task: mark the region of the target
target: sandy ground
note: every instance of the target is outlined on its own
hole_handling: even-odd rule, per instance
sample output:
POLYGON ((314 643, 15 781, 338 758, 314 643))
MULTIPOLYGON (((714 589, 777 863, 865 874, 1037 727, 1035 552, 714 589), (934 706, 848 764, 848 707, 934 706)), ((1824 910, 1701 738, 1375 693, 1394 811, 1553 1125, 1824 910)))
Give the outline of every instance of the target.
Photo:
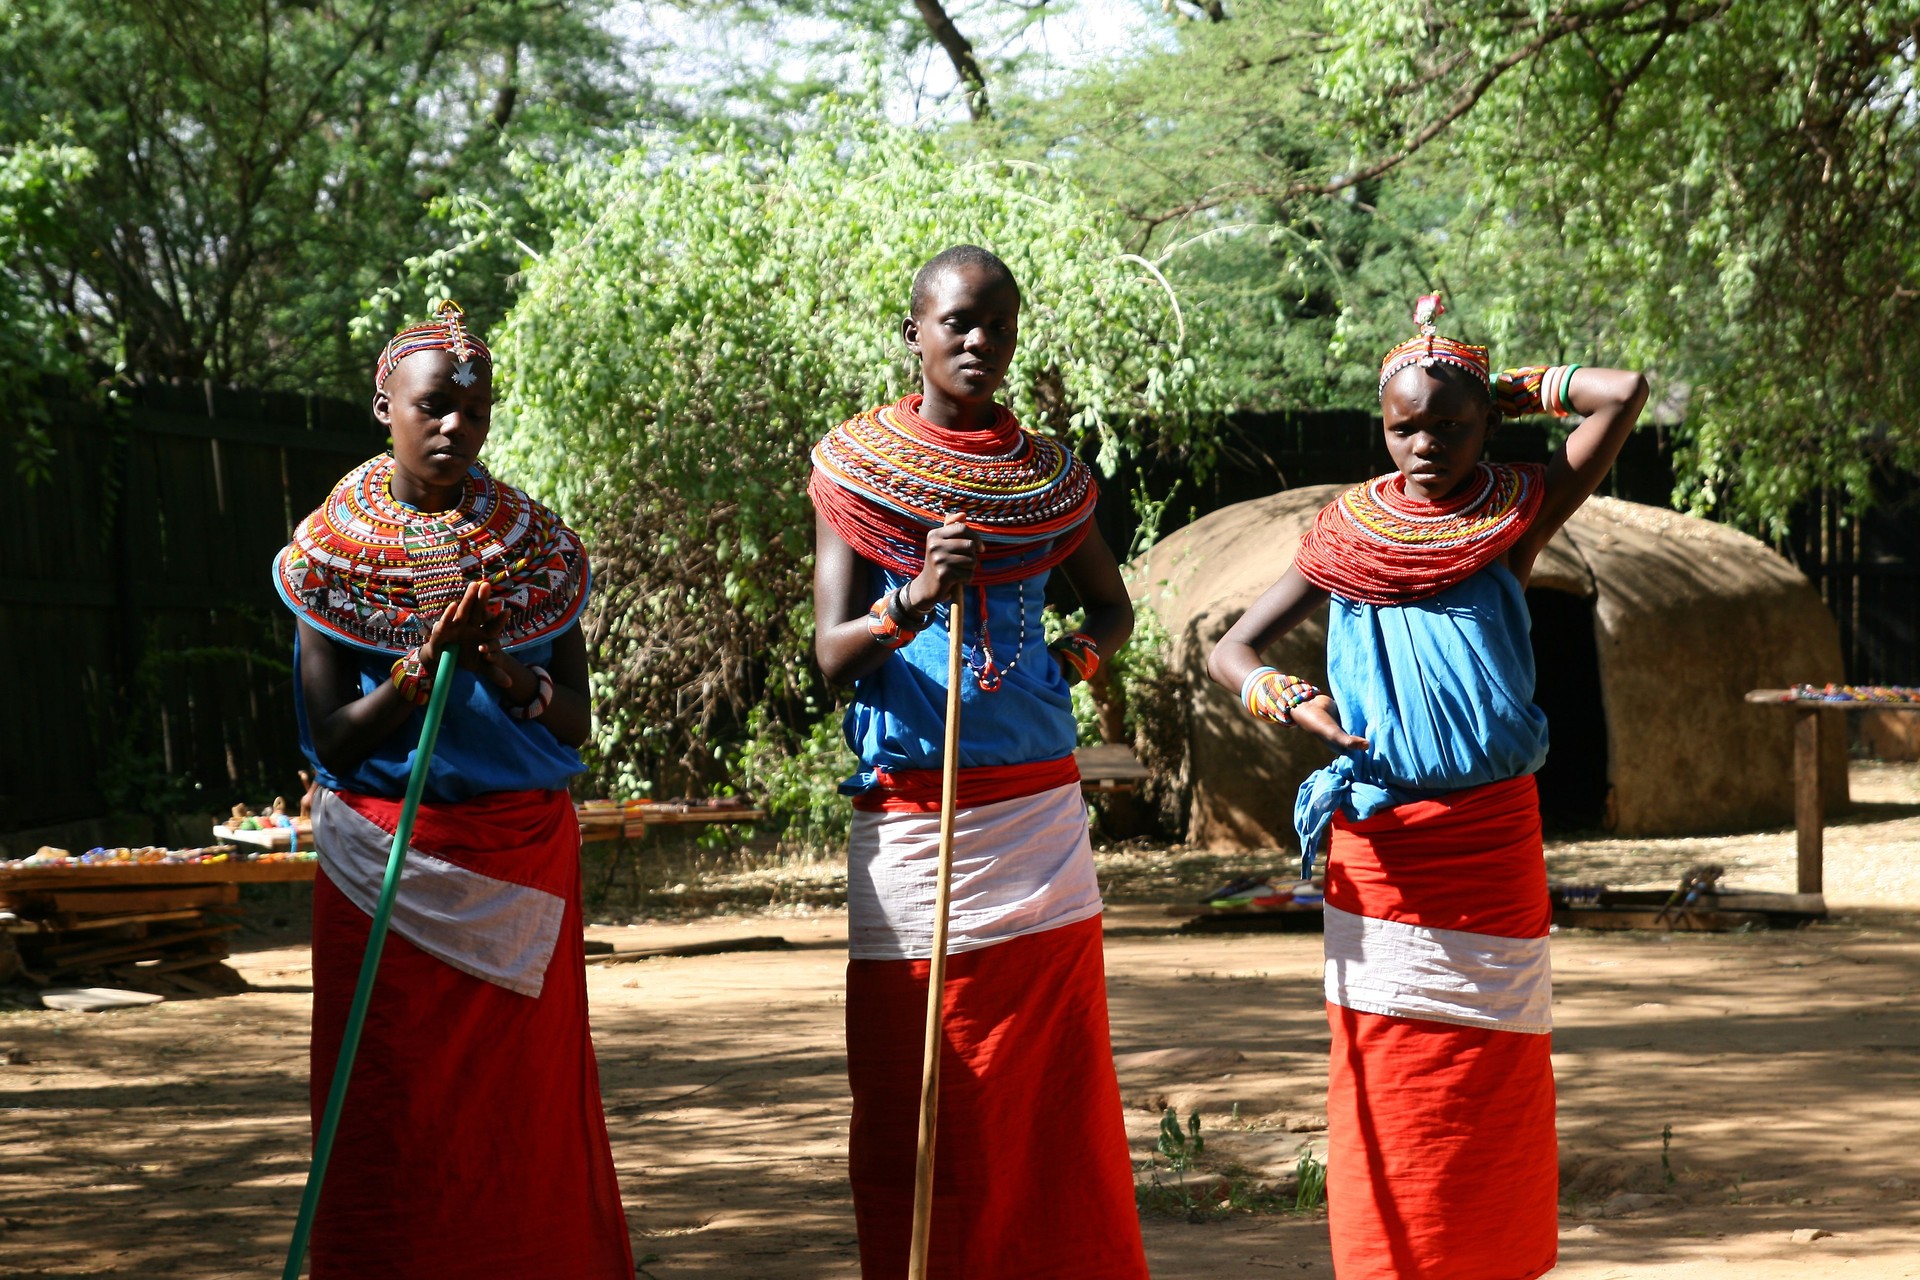
MULTIPOLYGON (((1920 769, 1856 774, 1862 810, 1829 831, 1831 922, 1791 934, 1556 936, 1556 1068, 1561 1090, 1563 1276, 1602 1280, 1920 1277, 1920 769), (1803 1228, 1832 1233, 1810 1244, 1791 1239, 1803 1228)), ((237 958, 255 991, 104 1014, 0 1012, 0 1278, 249 1277, 277 1274, 304 1175, 308 951, 274 940, 237 958)), ((594 966, 588 978, 611 1132, 642 1273, 658 1279, 800 1280, 857 1275, 846 1185, 843 1025, 844 915, 825 913, 590 929, 623 949, 777 933, 792 949, 594 966)), ((1154 907, 1122 904, 1110 912, 1108 955, 1115 1046, 1137 1159, 1145 1167, 1163 1105, 1200 1113, 1209 1144, 1204 1172, 1256 1195, 1291 1170, 1303 1143, 1323 1143, 1326 1029, 1319 993, 1317 935, 1177 935, 1154 907)), ((1196 1223, 1150 1212, 1143 1220, 1153 1274, 1162 1280, 1331 1275, 1323 1215, 1243 1211, 1196 1223)), ((1655 883, 1688 859, 1724 861, 1752 886, 1789 888, 1790 833, 1727 841, 1561 842, 1553 853, 1557 875, 1610 866, 1655 883)), ((1480 1188, 1485 1213, 1500 1213, 1501 1187, 1480 1188)))

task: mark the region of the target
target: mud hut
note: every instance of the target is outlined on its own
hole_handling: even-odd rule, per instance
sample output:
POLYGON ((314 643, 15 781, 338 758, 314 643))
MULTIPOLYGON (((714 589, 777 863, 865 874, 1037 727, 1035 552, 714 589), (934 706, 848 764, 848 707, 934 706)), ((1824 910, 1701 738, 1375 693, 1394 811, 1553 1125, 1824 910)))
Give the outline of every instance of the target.
MULTIPOLYGON (((1536 699, 1550 717, 1551 757, 1539 776, 1544 811, 1550 826, 1652 836, 1730 831, 1792 821, 1791 717, 1741 701, 1746 690, 1843 678, 1837 627, 1805 577, 1763 544, 1731 529, 1669 511, 1610 499, 1593 499, 1557 535, 1539 561, 1527 593, 1540 672, 1536 699)), ((1169 664, 1180 680, 1170 732, 1186 740, 1156 753, 1176 760, 1191 841, 1202 846, 1255 849, 1292 846, 1290 814, 1299 782, 1328 758, 1324 747, 1304 735, 1254 721, 1204 675, 1206 654, 1244 609, 1291 564, 1297 540, 1339 485, 1296 489, 1224 508, 1168 536, 1128 567, 1134 594, 1155 610, 1170 636, 1169 664)), ((1277 667, 1324 683, 1325 608, 1265 655, 1277 667)), ((1829 807, 1846 802, 1845 746, 1829 734, 1822 780, 1829 807)))

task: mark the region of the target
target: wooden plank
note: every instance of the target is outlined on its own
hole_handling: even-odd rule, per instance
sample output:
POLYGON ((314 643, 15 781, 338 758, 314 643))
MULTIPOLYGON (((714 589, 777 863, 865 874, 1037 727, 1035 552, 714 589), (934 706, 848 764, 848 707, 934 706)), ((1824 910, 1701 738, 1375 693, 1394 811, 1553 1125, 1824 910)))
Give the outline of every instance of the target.
POLYGON ((1553 922, 1561 927, 1595 930, 1640 930, 1682 932, 1728 932, 1742 927, 1765 928, 1769 921, 1763 913, 1753 912, 1705 911, 1693 908, 1664 912, 1653 909, 1564 908, 1553 912, 1553 922))
POLYGON ((165 911, 193 907, 228 905, 238 902, 238 886, 231 883, 137 890, 76 890, 51 892, 44 895, 52 909, 59 912, 87 912, 91 913, 165 911))
MULTIPOLYGON (((54 973, 64 973, 122 958, 155 955, 179 943, 209 939, 239 929, 239 924, 226 924, 201 929, 154 936, 65 955, 50 970, 54 973)), ((217 950, 222 958, 228 953, 222 944, 217 950)), ((201 949, 210 955, 215 949, 208 947, 201 949)))
POLYGON ((1823 892, 1823 828, 1824 818, 1820 780, 1820 717, 1812 710, 1803 708, 1796 717, 1794 728, 1794 775, 1797 867, 1797 891, 1804 894, 1817 894, 1823 892))
POLYGON ((793 944, 778 936, 755 936, 633 951, 623 951, 587 956, 586 963, 590 965, 602 965, 634 962, 654 958, 703 956, 748 951, 782 950, 791 948, 793 944))
POLYGON ((203 912, 195 907, 181 910, 75 918, 61 921, 61 929, 68 931, 80 931, 118 927, 123 925, 157 923, 185 920, 198 920, 203 918, 203 912))
POLYGON ((314 880, 317 863, 314 859, 266 863, 123 864, 17 868, 0 867, 0 891, 35 889, 70 889, 84 887, 133 887, 149 885, 308 882, 314 880))

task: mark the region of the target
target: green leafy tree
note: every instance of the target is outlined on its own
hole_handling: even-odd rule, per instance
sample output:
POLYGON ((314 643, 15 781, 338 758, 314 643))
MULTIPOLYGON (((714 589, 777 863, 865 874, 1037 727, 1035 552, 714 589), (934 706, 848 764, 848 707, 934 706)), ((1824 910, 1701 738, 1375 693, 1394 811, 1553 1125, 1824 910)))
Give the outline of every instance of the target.
POLYGON ((1125 59, 1087 70, 1060 92, 1004 98, 989 134, 993 144, 1056 166, 1124 215, 1130 248, 1152 259, 1221 336, 1221 369, 1238 404, 1255 408, 1373 406, 1372 348, 1403 338, 1408 308, 1442 268, 1432 231, 1450 222, 1464 197, 1464 184, 1443 173, 1380 177, 1337 187, 1331 179, 1347 158, 1344 111, 1320 94, 1313 4, 1300 0, 1247 0, 1229 9, 1219 4, 1174 9, 1159 34, 1125 59))
MULTIPOLYGON (((597 23, 608 0, 474 0, 447 8, 368 0, 41 0, 9 7, 0 21, 0 146, 78 146, 93 157, 59 226, 31 228, 8 258, 7 276, 22 302, 90 359, 146 375, 364 393, 364 352, 350 346, 346 324, 361 300, 433 231, 423 205, 457 186, 486 199, 507 143, 538 149, 608 116, 633 93, 614 38, 597 23)), ((479 312, 504 308, 505 282, 487 280, 479 312)))
POLYGON ((1656 371, 1668 389, 1688 392, 1681 497, 1695 510, 1777 529, 1810 488, 1831 484, 1868 503, 1876 466, 1920 467, 1920 154, 1920 117, 1914 97, 1920 50, 1920 2, 1803 0, 1767 5, 1718 0, 1566 0, 1523 6, 1477 0, 1409 6, 1390 0, 1328 0, 1320 61, 1329 95, 1349 113, 1353 143, 1339 182, 1387 174, 1417 154, 1472 176, 1473 204, 1457 225, 1455 260, 1465 275, 1499 280, 1507 303, 1490 326, 1551 356, 1597 350, 1656 371))
POLYGON ((1131 452, 1203 452, 1218 386, 1204 373, 1208 350, 1150 267, 1125 254, 1113 223, 1063 180, 1035 167, 953 154, 935 135, 889 125, 874 107, 827 105, 794 143, 772 150, 730 133, 698 149, 634 150, 611 160, 530 170, 552 247, 525 267, 524 292, 494 339, 506 388, 493 453, 504 470, 577 520, 596 555, 598 605, 591 635, 603 722, 598 741, 608 783, 635 787, 642 778, 698 776, 754 704, 799 736, 827 709, 811 674, 809 448, 839 420, 919 385, 898 333, 913 272, 952 242, 981 242, 1006 257, 1025 289, 1021 346, 1007 386, 1010 404, 1029 425, 1066 436, 1111 468, 1131 452))
POLYGON ((29 479, 43 477, 53 448, 46 430, 46 409, 40 393, 42 379, 77 377, 79 362, 60 323, 41 307, 35 280, 28 271, 28 245, 62 240, 76 207, 76 187, 94 167, 94 156, 81 147, 29 143, 0 151, 0 403, 7 407, 1 419, 17 470, 29 479))

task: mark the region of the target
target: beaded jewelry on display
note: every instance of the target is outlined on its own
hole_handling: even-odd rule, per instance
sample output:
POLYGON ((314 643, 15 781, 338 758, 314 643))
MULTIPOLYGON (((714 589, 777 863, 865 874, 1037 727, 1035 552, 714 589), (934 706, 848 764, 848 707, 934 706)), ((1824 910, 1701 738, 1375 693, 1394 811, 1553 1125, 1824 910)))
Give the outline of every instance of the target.
POLYGON ((1068 665, 1081 682, 1088 682, 1100 667, 1100 655, 1097 642, 1085 632, 1076 631, 1063 636, 1050 646, 1050 651, 1059 655, 1068 665))
POLYGON ((1492 392, 1495 405, 1503 417, 1514 418, 1546 413, 1559 417, 1570 416, 1572 409, 1568 394, 1573 374, 1582 366, 1575 364, 1566 366, 1527 366, 1503 370, 1493 379, 1492 392))
POLYGON ((554 683, 549 673, 545 668, 535 665, 527 668, 537 679, 536 693, 527 704, 507 707, 508 715, 513 719, 527 721, 538 719, 550 705, 555 691, 554 683))
POLYGON ((1290 727, 1294 723, 1292 713, 1294 709, 1321 695, 1322 691, 1306 680, 1282 673, 1270 666, 1260 666, 1243 681, 1241 699, 1247 711, 1256 718, 1271 720, 1290 727))
POLYGON ((1438 293, 1420 296, 1413 315, 1420 335, 1392 348, 1382 360, 1378 391, 1383 397, 1385 386, 1396 374, 1409 367, 1431 368, 1437 365, 1447 365, 1467 371, 1484 387, 1489 385, 1489 360, 1487 348, 1464 343, 1438 334, 1436 321, 1445 311, 1438 293))

